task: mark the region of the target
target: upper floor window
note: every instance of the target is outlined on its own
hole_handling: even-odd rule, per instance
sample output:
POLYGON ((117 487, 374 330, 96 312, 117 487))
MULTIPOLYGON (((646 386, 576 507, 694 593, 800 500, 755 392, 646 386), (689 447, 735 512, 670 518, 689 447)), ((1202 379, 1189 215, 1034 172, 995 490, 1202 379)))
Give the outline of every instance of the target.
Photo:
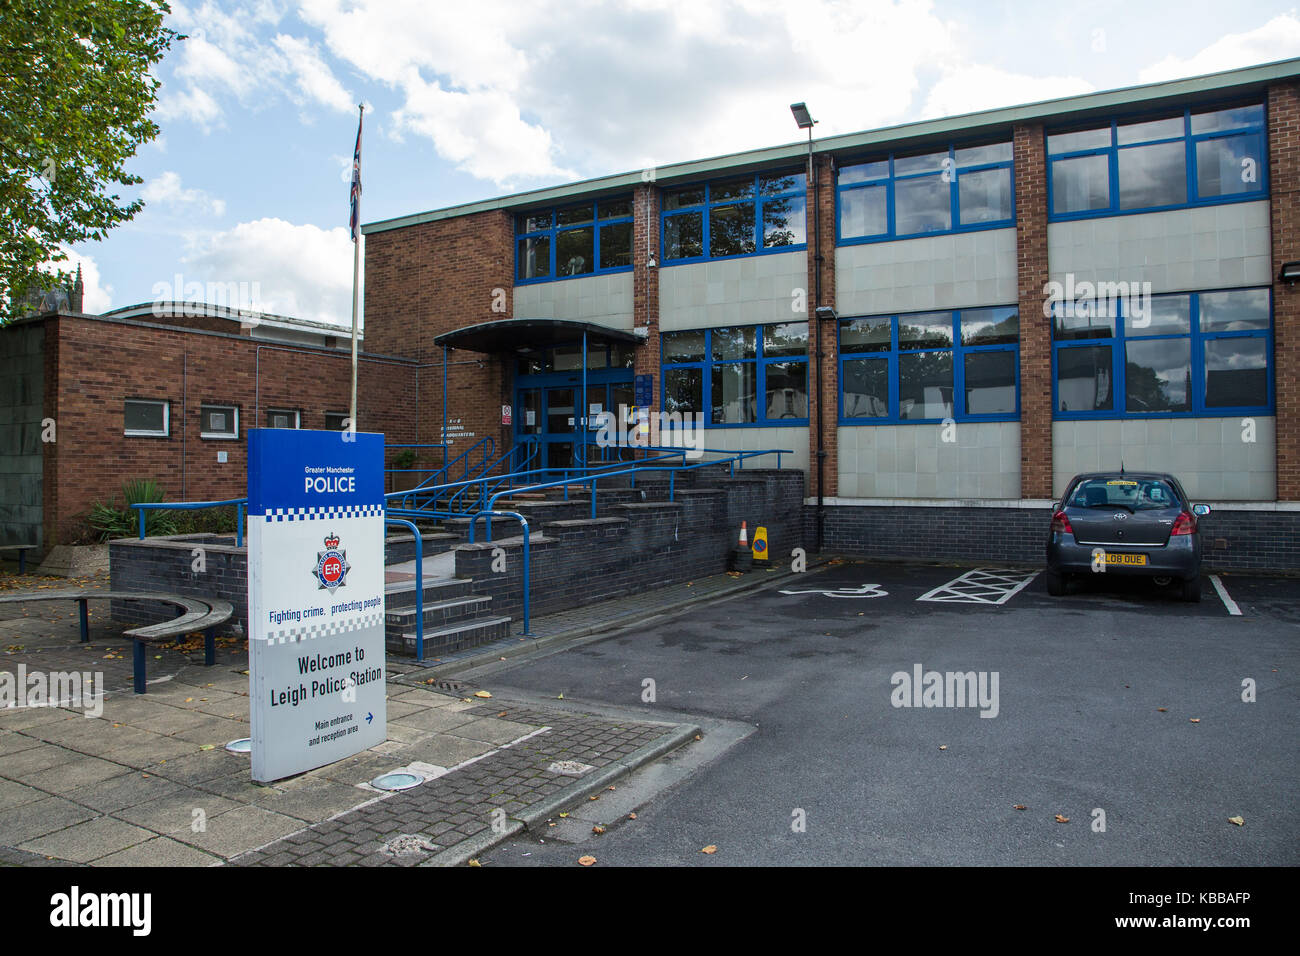
POLYGON ((1019 318, 1016 306, 842 319, 839 325, 840 387, 840 420, 847 424, 882 424, 886 423, 1014 419, 1019 414, 1018 370, 1019 318))
POLYGON ((1245 412, 1268 412, 1272 404, 1272 326, 1270 289, 1256 288, 1053 304, 1053 369, 1055 418, 1236 415, 1245 412))
POLYGON ((706 329, 663 333, 661 337, 663 406, 664 412, 684 414, 703 413, 707 425, 806 425, 808 420, 808 325, 807 321, 767 325, 706 329))
POLYGON ((1187 110, 1161 118, 1114 121, 1104 125, 1048 135, 1050 218, 1066 219, 1173 208, 1261 197, 1267 194, 1265 116, 1262 104, 1215 110, 1187 110))
POLYGON ((802 248, 806 246, 806 175, 802 172, 753 174, 684 187, 665 189, 662 194, 661 230, 662 258, 665 263, 696 261, 802 248))
POLYGON ((631 197, 620 197, 577 205, 520 214, 516 219, 516 280, 523 281, 556 279, 629 270, 632 265, 633 207, 631 197))
POLYGON ((1012 161, 1012 143, 1007 142, 969 147, 953 147, 910 155, 898 153, 873 161, 842 166, 837 173, 837 234, 841 243, 875 241, 1012 225, 1014 220, 1012 161))

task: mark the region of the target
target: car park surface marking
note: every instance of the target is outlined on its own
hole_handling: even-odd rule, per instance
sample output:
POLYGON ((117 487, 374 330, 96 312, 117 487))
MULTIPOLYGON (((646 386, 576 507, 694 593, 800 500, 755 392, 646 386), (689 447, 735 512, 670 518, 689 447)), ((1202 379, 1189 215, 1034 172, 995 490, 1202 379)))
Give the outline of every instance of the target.
POLYGON ((1023 570, 992 568, 976 568, 920 596, 918 602, 964 603, 1001 605, 1026 586, 1038 575, 1038 571, 1028 572, 1023 570))
POLYGON ((1209 578, 1225 606, 1229 614, 1235 616, 1240 616, 1242 612, 1236 603, 1228 594, 1218 575, 1210 575, 1209 578))
POLYGON ((830 590, 821 589, 801 590, 780 590, 781 594, 791 595, 800 594, 819 594, 826 597, 839 598, 875 598, 888 596, 888 592, 880 589, 878 584, 864 584, 856 588, 842 588, 830 590))

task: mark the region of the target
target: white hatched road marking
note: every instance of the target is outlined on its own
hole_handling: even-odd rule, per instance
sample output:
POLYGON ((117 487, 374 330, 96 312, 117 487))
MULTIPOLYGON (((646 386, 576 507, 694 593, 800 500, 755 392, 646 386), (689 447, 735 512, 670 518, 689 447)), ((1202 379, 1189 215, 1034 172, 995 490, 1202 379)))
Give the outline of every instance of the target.
POLYGON ((1240 616, 1242 613, 1239 607, 1236 603, 1229 595, 1218 575, 1210 575, 1209 578, 1230 615, 1236 616, 1240 616))
POLYGON ((1040 572, 1028 572, 1018 569, 978 568, 967 572, 955 579, 920 596, 916 601, 927 602, 1002 605, 1032 581, 1040 572))
POLYGON ((881 589, 878 584, 864 584, 857 588, 842 588, 831 590, 814 589, 808 590, 782 590, 778 593, 789 595, 804 594, 820 594, 827 597, 836 598, 874 598, 888 596, 888 592, 881 589))

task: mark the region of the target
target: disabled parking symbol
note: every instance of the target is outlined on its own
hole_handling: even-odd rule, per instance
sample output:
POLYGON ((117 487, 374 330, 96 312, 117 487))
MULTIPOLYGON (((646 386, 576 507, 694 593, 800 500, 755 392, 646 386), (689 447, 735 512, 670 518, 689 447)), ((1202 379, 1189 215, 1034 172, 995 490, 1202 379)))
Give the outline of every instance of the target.
POLYGON ((870 583, 854 588, 820 589, 802 590, 782 590, 778 593, 790 595, 803 594, 819 594, 827 597, 857 599, 887 597, 889 592, 883 590, 878 584, 870 583))

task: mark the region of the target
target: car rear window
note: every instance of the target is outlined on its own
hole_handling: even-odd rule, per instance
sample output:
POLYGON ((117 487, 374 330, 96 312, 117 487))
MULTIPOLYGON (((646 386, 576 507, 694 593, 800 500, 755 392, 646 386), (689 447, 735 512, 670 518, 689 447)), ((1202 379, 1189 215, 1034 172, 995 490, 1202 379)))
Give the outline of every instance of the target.
POLYGON ((1133 478, 1115 476, 1090 479, 1080 482, 1070 499, 1069 506, 1082 508, 1123 506, 1133 511, 1167 509, 1178 505, 1178 497, 1168 482, 1159 479, 1133 478))

